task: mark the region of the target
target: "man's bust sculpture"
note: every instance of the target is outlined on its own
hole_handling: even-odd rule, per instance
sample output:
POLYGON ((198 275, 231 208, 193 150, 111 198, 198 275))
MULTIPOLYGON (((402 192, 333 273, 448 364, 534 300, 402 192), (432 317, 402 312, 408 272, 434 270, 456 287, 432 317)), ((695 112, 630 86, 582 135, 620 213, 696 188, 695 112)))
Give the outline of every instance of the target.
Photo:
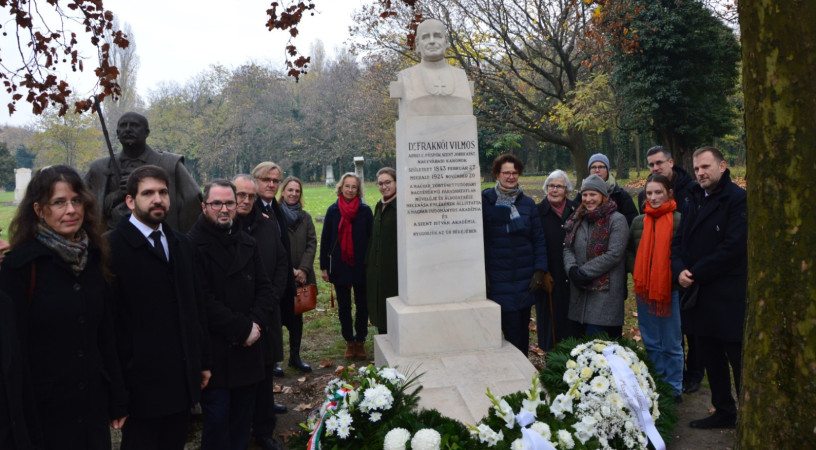
POLYGON ((420 63, 398 73, 398 81, 391 83, 391 98, 400 98, 399 107, 399 116, 472 115, 472 86, 463 70, 449 65, 444 58, 449 45, 444 24, 437 19, 427 19, 418 25, 415 43, 415 50, 421 59, 420 63))
POLYGON ((165 152, 156 152, 145 143, 150 131, 147 119, 143 116, 134 112, 128 112, 119 119, 116 131, 118 139, 122 145, 122 152, 116 155, 116 162, 112 161, 110 157, 99 158, 92 163, 84 179, 96 197, 102 211, 103 219, 108 229, 114 228, 120 219, 130 213, 124 201, 126 181, 131 172, 142 165, 150 164, 164 168, 170 176, 169 188, 171 197, 170 209, 165 219, 171 227, 182 232, 187 232, 201 212, 201 192, 198 185, 186 169, 181 155, 165 152), (119 166, 117 178, 117 170, 114 164, 119 166))

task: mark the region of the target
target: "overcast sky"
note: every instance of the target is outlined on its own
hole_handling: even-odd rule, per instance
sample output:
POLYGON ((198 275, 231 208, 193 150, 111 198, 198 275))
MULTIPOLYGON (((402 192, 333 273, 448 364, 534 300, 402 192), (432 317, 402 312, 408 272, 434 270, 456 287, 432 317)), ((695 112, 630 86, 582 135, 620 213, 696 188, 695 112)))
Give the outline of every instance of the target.
MULTIPOLYGON (((104 0, 105 7, 114 12, 121 22, 131 25, 140 62, 137 83, 140 95, 144 97, 162 81, 174 81, 182 84, 212 64, 219 63, 229 67, 236 67, 248 61, 271 64, 284 70, 284 48, 289 34, 278 30, 270 32, 265 27, 270 0, 235 0, 228 2, 221 0, 104 0)), ((363 4, 365 0, 323 0, 316 2, 318 9, 313 17, 306 17, 295 42, 301 52, 308 53, 311 43, 320 38, 329 53, 347 41, 352 11, 363 4)), ((18 102, 18 111, 10 118, 5 106, 9 99, 4 90, 0 96, 0 124, 22 125, 33 120, 28 102, 18 102)), ((91 86, 93 64, 85 63, 84 85, 91 86)), ((80 34, 79 40, 88 38, 80 34)))

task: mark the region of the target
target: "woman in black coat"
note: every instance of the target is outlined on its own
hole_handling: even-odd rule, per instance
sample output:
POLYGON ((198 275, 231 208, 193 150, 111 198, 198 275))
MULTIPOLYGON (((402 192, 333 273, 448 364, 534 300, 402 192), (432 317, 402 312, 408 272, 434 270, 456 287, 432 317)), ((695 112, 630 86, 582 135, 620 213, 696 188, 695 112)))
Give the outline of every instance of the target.
POLYGON ((365 257, 373 223, 373 215, 371 209, 361 201, 363 185, 358 176, 353 173, 345 173, 335 188, 339 199, 327 209, 321 237, 320 264, 323 280, 334 284, 338 301, 338 311, 343 338, 347 341, 346 358, 367 358, 364 346, 367 335, 368 319, 365 268, 365 257), (351 300, 351 290, 353 286, 356 317, 352 328, 351 300))
POLYGON ((574 322, 568 318, 570 291, 569 279, 564 267, 563 254, 563 244, 566 231, 562 228, 567 219, 580 204, 568 199, 568 194, 575 187, 563 170, 555 170, 546 178, 543 188, 546 196, 537 206, 546 240, 548 267, 553 280, 552 294, 542 293, 536 305, 536 312, 538 343, 540 349, 548 351, 557 343, 565 338, 580 336, 574 322))
POLYGON ((43 435, 43 449, 111 449, 109 423, 118 429, 124 424, 126 413, 126 398, 117 356, 107 284, 107 247, 99 232, 100 220, 94 199, 75 170, 67 166, 51 166, 38 171, 33 178, 11 224, 11 252, 4 258, 0 272, 0 289, 8 294, 15 304, 17 332, 20 340, 24 370, 28 371, 33 387, 36 419, 43 435))

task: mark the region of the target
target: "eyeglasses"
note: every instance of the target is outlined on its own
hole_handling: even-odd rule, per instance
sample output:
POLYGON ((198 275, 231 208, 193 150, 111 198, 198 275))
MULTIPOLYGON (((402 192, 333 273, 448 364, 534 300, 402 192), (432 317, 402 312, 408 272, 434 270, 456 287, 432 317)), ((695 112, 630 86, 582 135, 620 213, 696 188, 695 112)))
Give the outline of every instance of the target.
POLYGON ((238 200, 241 201, 248 199, 250 202, 254 202, 256 198, 256 194, 250 194, 242 192, 238 192, 236 195, 238 200))
POLYGON ((505 177, 515 177, 519 176, 519 172, 515 171, 503 171, 505 172, 501 172, 500 174, 505 177))
POLYGON ((567 186, 563 185, 549 184, 547 187, 548 190, 565 190, 567 186))
POLYGON ((593 165, 589 167, 590 171, 594 171, 607 170, 607 169, 606 165, 593 165))
POLYGON ((70 201, 62 199, 55 200, 48 203, 47 204, 51 209, 56 210, 62 210, 66 209, 69 203, 71 204, 74 209, 78 209, 84 206, 84 201, 80 198, 75 198, 70 201))
POLYGON ((388 181, 378 182, 378 186, 388 186, 392 184, 394 182, 391 180, 386 180, 388 181))
POLYGON ((234 201, 229 201, 225 202, 217 201, 212 201, 214 202, 205 203, 205 205, 209 206, 212 210, 216 211, 220 211, 225 205, 228 210, 234 210, 238 204, 234 201))
POLYGON ((265 177, 257 179, 261 182, 267 184, 271 183, 274 184, 279 184, 282 180, 278 178, 265 177))

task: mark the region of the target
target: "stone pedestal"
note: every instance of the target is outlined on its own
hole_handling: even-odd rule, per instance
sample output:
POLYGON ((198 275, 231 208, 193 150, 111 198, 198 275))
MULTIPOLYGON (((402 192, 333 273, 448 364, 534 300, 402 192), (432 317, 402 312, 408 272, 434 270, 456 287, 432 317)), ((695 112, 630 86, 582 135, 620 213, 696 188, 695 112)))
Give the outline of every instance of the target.
POLYGON ((330 163, 325 166, 326 181, 325 182, 327 187, 334 189, 336 182, 333 172, 333 167, 330 163))
POLYGON ((17 168, 19 169, 14 169, 16 182, 15 186, 14 199, 14 205, 19 205, 23 198, 25 194, 28 185, 31 179, 31 172, 32 172, 30 168, 17 168))
POLYGON ((358 156, 353 159, 354 164, 355 168, 355 173, 360 179, 361 184, 358 189, 361 189, 361 201, 365 204, 365 192, 364 185, 365 181, 364 172, 364 163, 365 161, 363 156, 358 156))

